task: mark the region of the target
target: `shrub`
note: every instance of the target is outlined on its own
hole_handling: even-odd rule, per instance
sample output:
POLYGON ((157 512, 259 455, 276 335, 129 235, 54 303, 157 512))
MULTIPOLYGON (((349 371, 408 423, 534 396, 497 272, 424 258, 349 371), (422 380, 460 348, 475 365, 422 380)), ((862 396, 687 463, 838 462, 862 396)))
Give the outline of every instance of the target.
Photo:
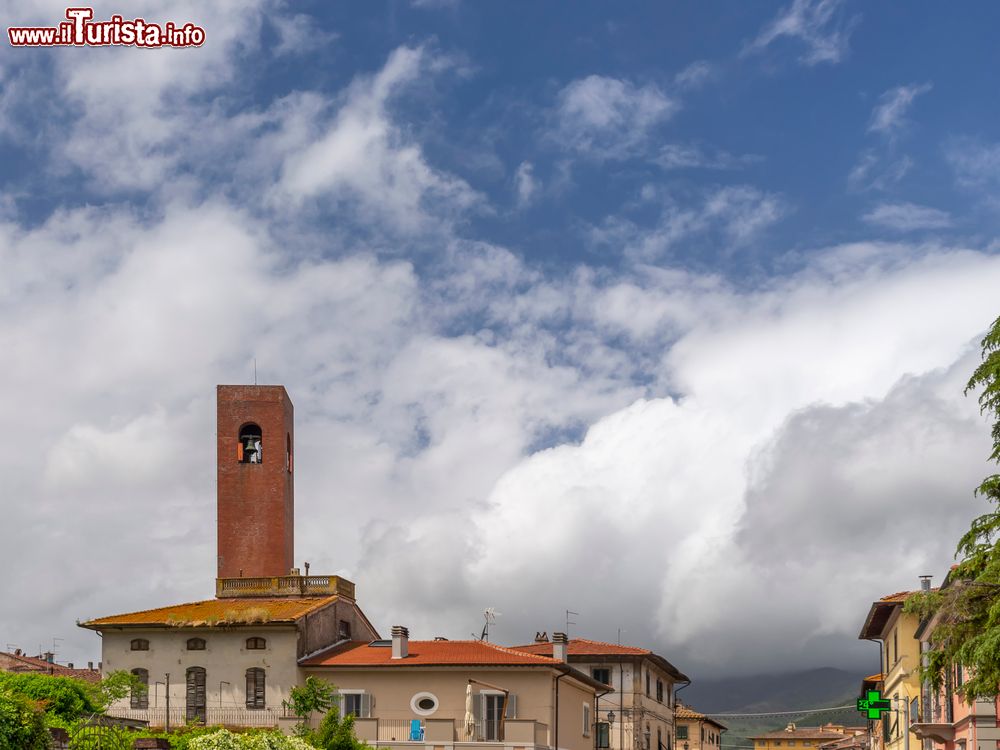
POLYGON ((44 712, 39 704, 22 695, 14 693, 0 685, 0 750, 47 750, 50 745, 50 735, 45 722, 44 712))

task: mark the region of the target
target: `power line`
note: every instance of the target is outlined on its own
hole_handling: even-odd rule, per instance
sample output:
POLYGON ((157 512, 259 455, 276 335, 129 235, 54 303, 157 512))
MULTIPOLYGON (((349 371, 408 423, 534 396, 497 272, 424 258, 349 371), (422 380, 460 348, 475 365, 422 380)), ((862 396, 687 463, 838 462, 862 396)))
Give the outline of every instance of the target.
POLYGON ((841 711, 848 709, 856 709, 855 705, 847 705, 845 706, 826 708, 814 708, 795 711, 783 711, 759 713, 706 713, 707 716, 716 717, 760 717, 790 715, 803 715, 815 713, 841 711))

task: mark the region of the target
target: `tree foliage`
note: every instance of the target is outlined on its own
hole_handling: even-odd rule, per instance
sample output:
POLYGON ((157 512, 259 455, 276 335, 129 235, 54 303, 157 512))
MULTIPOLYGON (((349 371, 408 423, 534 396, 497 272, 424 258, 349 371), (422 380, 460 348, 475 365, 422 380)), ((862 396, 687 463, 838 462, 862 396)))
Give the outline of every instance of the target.
POLYGON ((0 689, 5 689, 13 694, 23 696, 39 703, 48 715, 70 722, 84 715, 99 712, 102 708, 98 698, 97 688, 91 684, 74 678, 53 676, 42 674, 0 672, 0 689))
POLYGON ((50 745, 50 736, 41 704, 22 694, 16 693, 0 684, 0 750, 47 750, 50 745))
MULTIPOLYGON (((966 668, 969 678, 955 691, 969 703, 976 698, 995 698, 1000 692, 1000 474, 991 474, 974 491, 992 506, 990 510, 972 521, 970 528, 959 541, 956 556, 960 560, 938 592, 913 597, 907 602, 906 609, 926 617, 936 616, 937 623, 931 635, 931 649, 923 675, 939 688, 952 668, 959 665, 966 668)), ((990 460, 1000 465, 1000 318, 996 318, 982 342, 982 362, 973 373, 964 392, 978 391, 981 412, 994 420, 991 432, 993 444, 990 460)))

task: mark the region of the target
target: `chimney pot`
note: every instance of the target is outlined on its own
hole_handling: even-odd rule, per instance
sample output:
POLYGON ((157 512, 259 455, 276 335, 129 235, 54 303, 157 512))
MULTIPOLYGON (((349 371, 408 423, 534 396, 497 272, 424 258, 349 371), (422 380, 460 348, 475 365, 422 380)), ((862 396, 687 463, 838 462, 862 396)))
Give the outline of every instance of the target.
POLYGON ((402 659, 408 657, 408 630, 406 627, 397 625, 392 627, 392 659, 402 659))
POLYGON ((921 592, 929 592, 931 587, 931 575, 922 575, 919 576, 921 583, 921 592))
POLYGON ((547 643, 549 639, 548 638, 547 631, 536 631, 535 640, 536 643, 547 643))
POLYGON ((74 664, 72 662, 68 662, 67 664, 67 668, 72 669, 74 668, 74 664))

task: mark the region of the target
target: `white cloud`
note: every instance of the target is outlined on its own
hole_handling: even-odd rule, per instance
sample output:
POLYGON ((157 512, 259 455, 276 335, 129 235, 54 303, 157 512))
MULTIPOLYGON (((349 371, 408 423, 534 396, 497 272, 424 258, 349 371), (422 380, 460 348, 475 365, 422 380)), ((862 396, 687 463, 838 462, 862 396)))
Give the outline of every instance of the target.
POLYGON ((843 0, 794 0, 791 4, 777 15, 744 50, 744 54, 763 50, 779 39, 785 37, 799 41, 808 49, 799 60, 808 65, 823 63, 839 64, 847 55, 850 35, 857 21, 857 17, 844 21, 838 12, 843 0))
POLYGON ((572 82, 559 92, 554 130, 549 135, 561 146, 597 159, 630 157, 644 146, 653 128, 669 119, 680 106, 654 84, 638 86, 629 81, 603 76, 592 75, 572 82))
POLYGON ((1000 182, 1000 143, 986 142, 978 138, 962 137, 953 139, 945 147, 945 156, 953 171, 958 185, 967 188, 996 187, 1000 182))
POLYGON ((951 217, 947 212, 930 207, 906 202, 902 203, 881 203, 862 217, 868 223, 903 232, 925 229, 938 229, 950 227, 952 223, 951 217))
POLYGON ((700 88, 716 75, 716 67, 709 62, 702 60, 691 63, 674 76, 674 84, 679 88, 683 90, 692 90, 700 88))
POLYGON ((778 194, 765 192, 751 185, 733 185, 707 191, 696 201, 679 202, 668 194, 661 197, 658 190, 652 190, 652 197, 663 200, 665 205, 656 223, 650 227, 640 226, 633 222, 616 217, 606 220, 602 225, 591 230, 590 239, 597 244, 606 245, 642 262, 661 260, 684 242, 698 236, 713 236, 721 239, 718 246, 723 253, 740 248, 752 241, 765 230, 788 214, 791 209, 786 199, 778 194))
POLYGON ((851 170, 848 175, 847 181, 849 189, 858 191, 877 190, 881 191, 890 189, 904 178, 910 171, 914 164, 913 159, 906 155, 896 158, 890 154, 878 155, 875 150, 869 149, 862 152, 858 162, 851 170))
POLYGON ((371 77, 360 77, 353 82, 342 105, 329 125, 323 126, 316 137, 303 144, 298 144, 283 157, 279 180, 272 194, 275 201, 297 206, 310 199, 336 204, 342 201, 354 202, 371 220, 388 219, 399 229, 410 231, 423 228, 435 215, 460 213, 480 203, 483 199, 461 178, 436 170, 427 163, 421 148, 393 123, 387 112, 388 103, 401 90, 437 68, 437 63, 424 49, 401 47, 392 53, 381 71, 371 77))
POLYGON ((730 169, 739 169, 761 160, 759 156, 749 155, 737 156, 722 150, 718 150, 707 153, 702 147, 696 144, 673 143, 662 146, 654 162, 665 169, 674 169, 695 168, 725 170, 730 169))
POLYGON ((921 95, 930 91, 933 86, 929 83, 920 85, 914 84, 896 87, 888 90, 881 95, 879 103, 873 110, 868 131, 891 136, 901 129, 905 124, 905 116, 916 98, 921 95))
POLYGON ((528 205, 539 188, 536 178, 534 176, 532 163, 525 161, 518 166, 515 175, 515 188, 518 206, 521 207, 528 205))
POLYGON ((274 51, 276 55, 290 55, 301 54, 328 46, 338 38, 338 34, 327 31, 319 27, 315 18, 304 14, 297 14, 289 16, 277 14, 268 18, 277 30, 279 39, 274 51))

